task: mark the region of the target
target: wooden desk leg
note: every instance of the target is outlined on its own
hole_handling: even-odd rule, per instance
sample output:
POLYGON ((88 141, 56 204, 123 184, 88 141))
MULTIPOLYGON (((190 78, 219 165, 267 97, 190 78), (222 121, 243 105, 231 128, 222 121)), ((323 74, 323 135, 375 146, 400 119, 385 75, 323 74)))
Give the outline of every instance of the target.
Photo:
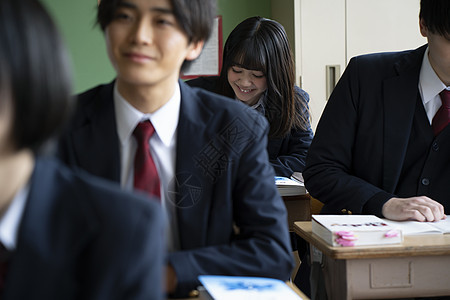
POLYGON ((311 245, 310 244, 311 262, 311 298, 315 300, 344 300, 351 299, 348 294, 348 288, 346 261, 344 260, 335 260, 323 255, 320 250, 311 245))

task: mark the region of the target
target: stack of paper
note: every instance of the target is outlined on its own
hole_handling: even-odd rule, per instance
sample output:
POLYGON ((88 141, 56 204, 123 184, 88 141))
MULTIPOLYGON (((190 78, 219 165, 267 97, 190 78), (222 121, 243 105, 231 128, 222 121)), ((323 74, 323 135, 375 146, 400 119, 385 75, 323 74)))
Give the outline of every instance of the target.
POLYGON ((291 179, 287 177, 276 176, 275 178, 275 182, 278 190, 281 196, 290 196, 303 195, 307 194, 306 187, 305 189, 304 183, 291 179))

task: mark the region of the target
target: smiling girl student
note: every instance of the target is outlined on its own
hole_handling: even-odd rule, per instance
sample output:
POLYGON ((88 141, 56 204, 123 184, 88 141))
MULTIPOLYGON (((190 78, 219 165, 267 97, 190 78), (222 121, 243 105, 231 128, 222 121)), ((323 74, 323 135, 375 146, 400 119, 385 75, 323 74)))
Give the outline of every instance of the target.
POLYGON ((304 168, 306 155, 312 139, 313 135, 309 120, 309 111, 308 106, 309 96, 306 92, 295 85, 294 62, 286 33, 282 25, 275 21, 260 17, 250 17, 236 26, 229 36, 224 47, 222 72, 219 77, 202 77, 188 81, 189 85, 203 88, 241 101, 265 115, 270 124, 269 139, 267 147, 270 161, 277 176, 291 176, 293 172, 302 172, 304 168))

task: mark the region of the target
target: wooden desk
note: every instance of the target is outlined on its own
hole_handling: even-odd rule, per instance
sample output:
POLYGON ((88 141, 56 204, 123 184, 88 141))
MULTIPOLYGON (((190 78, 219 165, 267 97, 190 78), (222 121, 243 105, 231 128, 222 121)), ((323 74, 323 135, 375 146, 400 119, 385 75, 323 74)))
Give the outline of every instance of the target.
POLYGON ((288 218, 289 230, 293 232, 294 230, 294 222, 299 221, 306 221, 311 220, 311 198, 308 193, 303 195, 289 196, 284 196, 282 197, 284 201, 288 214, 288 218))
POLYGON ((450 295, 450 235, 437 235, 405 236, 403 244, 397 245, 354 247, 331 247, 317 236, 312 234, 311 227, 311 222, 295 222, 294 229, 296 233, 312 245, 311 250, 311 256, 316 255, 312 252, 322 253, 322 267, 327 294, 333 296, 328 299, 372 299, 395 298, 440 296, 450 295))
MULTIPOLYGON (((302 194, 304 195, 288 196, 282 196, 288 215, 288 222, 289 230, 291 233, 291 239, 296 236, 293 234, 294 230, 294 222, 299 221, 304 221, 311 220, 311 203, 312 199, 309 194, 302 194)), ((297 246, 293 246, 294 253, 293 258, 294 256, 295 263, 294 267, 291 273, 291 278, 295 278, 301 263, 300 258, 297 252, 297 246)), ((297 245, 296 241, 293 245, 297 245)))
POLYGON ((299 296, 304 300, 309 300, 309 298, 302 292, 301 291, 296 285, 289 281, 285 283, 299 296))

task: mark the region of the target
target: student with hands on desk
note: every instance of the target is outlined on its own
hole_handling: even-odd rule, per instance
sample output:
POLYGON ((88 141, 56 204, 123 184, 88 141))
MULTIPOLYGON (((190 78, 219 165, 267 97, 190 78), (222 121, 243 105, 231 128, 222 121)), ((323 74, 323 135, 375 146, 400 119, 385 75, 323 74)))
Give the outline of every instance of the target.
POLYGON ((285 206, 275 186, 273 169, 269 163, 266 149, 268 125, 264 117, 241 103, 207 91, 190 87, 178 78, 184 65, 198 56, 211 30, 216 13, 214 0, 101 0, 98 10, 98 22, 104 32, 109 56, 118 76, 113 82, 96 87, 78 96, 78 108, 70 126, 60 144, 60 157, 70 165, 78 167, 121 184, 124 189, 133 189, 133 161, 138 149, 136 140, 132 133, 141 121, 152 124, 154 132, 149 141, 150 153, 157 169, 157 176, 149 178, 148 183, 159 179, 160 198, 168 220, 167 233, 169 244, 166 271, 166 292, 173 297, 185 297, 199 285, 198 276, 208 274, 272 277, 287 281, 293 266, 285 206))
POLYGON ((312 130, 310 126, 308 104, 309 96, 306 92, 295 85, 295 74, 293 58, 286 33, 282 25, 275 21, 260 17, 250 17, 236 26, 227 39, 224 47, 222 71, 219 77, 202 77, 187 81, 188 85, 200 87, 231 98, 237 99, 265 115, 270 124, 269 139, 267 147, 271 164, 274 168, 276 175, 289 177, 295 172, 302 172, 304 168, 306 155, 313 136, 312 130))
POLYGON ((450 96, 450 0, 421 0, 419 22, 421 34, 428 39, 428 44, 417 49, 399 52, 370 54, 352 58, 331 96, 319 122, 308 156, 304 176, 306 187, 311 195, 324 203, 322 214, 372 214, 394 220, 436 221, 444 218, 450 210, 450 126, 442 126, 441 131, 434 130, 441 111, 446 111, 447 119, 444 124, 448 124, 448 105, 442 105, 450 96))

